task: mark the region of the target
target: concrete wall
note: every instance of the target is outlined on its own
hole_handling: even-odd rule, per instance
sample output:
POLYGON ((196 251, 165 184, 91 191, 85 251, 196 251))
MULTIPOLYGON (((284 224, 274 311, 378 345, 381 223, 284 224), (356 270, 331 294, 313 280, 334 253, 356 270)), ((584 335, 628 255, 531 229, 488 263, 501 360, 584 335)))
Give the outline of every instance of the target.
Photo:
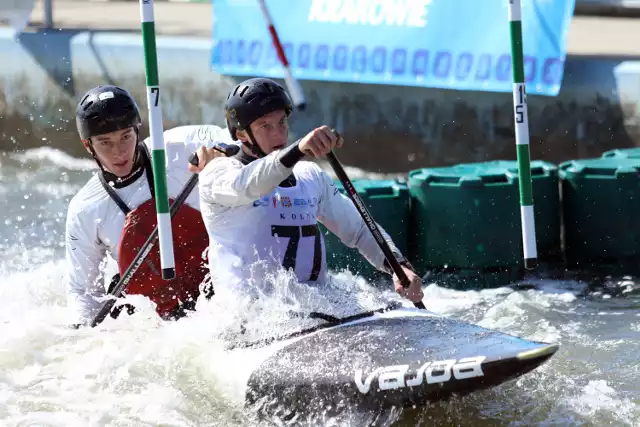
MULTIPOLYGON (((293 138, 324 122, 344 131, 348 144, 341 152, 341 159, 348 164, 371 171, 396 172, 422 167, 494 159, 516 159, 511 95, 481 92, 464 92, 408 87, 347 84, 306 81, 302 85, 310 105, 305 113, 297 113, 292 121, 293 138)), ((132 92, 146 116, 145 79, 141 38, 138 33, 68 30, 14 34, 9 30, 0 28, 0 150, 17 150, 48 144, 76 155, 84 154, 75 132, 74 114, 76 103, 84 91, 100 83, 115 83, 132 92)), ((569 57, 566 64, 563 87, 558 97, 529 96, 529 113, 532 157, 558 163, 567 159, 597 156, 604 150, 632 146, 640 140, 637 107, 640 101, 640 70, 636 63, 614 58, 569 57)), ((209 69, 211 40, 200 38, 157 36, 158 56, 165 128, 183 124, 208 123, 223 125, 222 105, 228 91, 238 79, 218 75, 209 69)))
POLYGON ((576 0, 575 11, 576 14, 603 16, 609 15, 626 16, 640 16, 640 0, 576 0))

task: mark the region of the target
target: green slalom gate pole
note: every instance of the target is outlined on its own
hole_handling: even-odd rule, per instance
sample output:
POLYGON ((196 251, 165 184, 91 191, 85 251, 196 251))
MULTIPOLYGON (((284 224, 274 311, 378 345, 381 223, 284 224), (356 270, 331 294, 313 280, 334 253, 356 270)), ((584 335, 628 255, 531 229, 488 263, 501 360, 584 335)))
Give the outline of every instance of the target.
POLYGON ((509 0, 509 8, 510 34, 512 57, 513 81, 513 94, 517 156, 521 212, 521 219, 525 269, 534 269, 537 265, 537 252, 535 231, 534 208, 530 160, 529 137, 527 101, 524 73, 521 10, 521 0, 509 0))
POLYGON ((160 99, 154 17, 154 0, 140 0, 140 6, 147 95, 147 102, 149 113, 149 125, 152 144, 152 167, 154 175, 155 205, 156 204, 160 256, 163 280, 170 280, 175 278, 175 264, 171 222, 169 207, 169 201, 167 189, 166 168, 165 164, 166 160, 163 133, 162 115, 160 99))

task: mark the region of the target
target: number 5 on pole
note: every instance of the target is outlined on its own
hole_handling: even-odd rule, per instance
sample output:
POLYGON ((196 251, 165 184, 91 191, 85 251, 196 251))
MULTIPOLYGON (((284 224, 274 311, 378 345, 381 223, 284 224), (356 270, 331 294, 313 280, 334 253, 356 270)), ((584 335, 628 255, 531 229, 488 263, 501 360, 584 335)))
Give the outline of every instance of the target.
POLYGON ((153 0, 140 0, 140 7, 145 68, 147 93, 147 101, 149 112, 149 119, 150 135, 152 143, 152 166, 154 178, 155 201, 157 214, 158 232, 162 278, 167 281, 175 278, 175 264, 173 243, 166 175, 166 159, 163 135, 162 113, 160 103, 160 92, 158 74, 154 16, 154 5, 153 0))
POLYGON ((534 210, 530 161, 528 118, 523 59, 523 47, 521 13, 521 5, 520 0, 509 0, 510 37, 511 41, 513 77, 513 95, 515 122, 515 128, 520 197, 522 233, 524 256, 524 264, 526 269, 534 269, 537 265, 537 252, 535 231, 534 210))

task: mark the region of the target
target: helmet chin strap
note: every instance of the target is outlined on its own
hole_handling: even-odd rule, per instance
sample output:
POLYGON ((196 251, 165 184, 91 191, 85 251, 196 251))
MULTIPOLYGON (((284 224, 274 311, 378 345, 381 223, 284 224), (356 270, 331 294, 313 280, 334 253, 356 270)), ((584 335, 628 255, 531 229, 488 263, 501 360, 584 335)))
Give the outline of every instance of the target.
POLYGON ((92 156, 94 160, 97 164, 102 173, 106 172, 104 168, 99 160, 95 151, 90 137, 87 140, 87 145, 92 156))
POLYGON ((243 145, 250 149, 251 152, 255 157, 260 158, 265 157, 266 155, 259 146, 256 141, 256 139, 253 134, 250 128, 247 128, 246 131, 250 141, 242 141, 243 145))

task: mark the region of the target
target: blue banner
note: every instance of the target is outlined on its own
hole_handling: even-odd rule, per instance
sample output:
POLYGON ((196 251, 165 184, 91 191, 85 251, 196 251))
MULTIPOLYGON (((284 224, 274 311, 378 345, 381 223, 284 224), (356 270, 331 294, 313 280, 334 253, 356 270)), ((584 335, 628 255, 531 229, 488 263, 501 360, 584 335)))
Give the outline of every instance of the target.
MULTIPOLYGON (((435 88, 505 92, 512 92, 512 69, 508 6, 509 0, 266 0, 269 13, 283 45, 294 76, 299 79, 428 87, 435 88)), ((212 69, 228 75, 282 78, 284 74, 271 40, 267 25, 257 0, 214 0, 212 69)), ((558 95, 563 76, 567 35, 576 0, 521 0, 525 75, 528 94, 558 95)))

